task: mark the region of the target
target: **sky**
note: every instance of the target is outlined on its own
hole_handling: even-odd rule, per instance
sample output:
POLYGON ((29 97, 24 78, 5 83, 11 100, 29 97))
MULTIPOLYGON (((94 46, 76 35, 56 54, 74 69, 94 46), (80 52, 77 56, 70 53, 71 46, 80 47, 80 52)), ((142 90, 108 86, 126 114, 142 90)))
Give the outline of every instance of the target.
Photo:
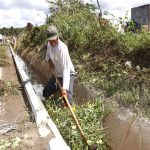
MULTIPOLYGON (((27 23, 27 22, 31 22, 34 25, 40 25, 44 24, 47 13, 49 15, 48 3, 46 3, 46 0, 0 0, 0 28, 5 27, 12 27, 10 26, 17 27, 25 27, 27 23)), ((130 11, 132 7, 135 7, 147 4, 150 4, 150 0, 99 0, 99 2, 101 6, 102 12, 107 11, 115 15, 116 19, 118 17, 123 17, 125 16, 127 11, 128 11, 128 18, 130 18, 130 11)), ((93 3, 93 4, 97 5, 97 0, 83 0, 86 2, 93 3)))

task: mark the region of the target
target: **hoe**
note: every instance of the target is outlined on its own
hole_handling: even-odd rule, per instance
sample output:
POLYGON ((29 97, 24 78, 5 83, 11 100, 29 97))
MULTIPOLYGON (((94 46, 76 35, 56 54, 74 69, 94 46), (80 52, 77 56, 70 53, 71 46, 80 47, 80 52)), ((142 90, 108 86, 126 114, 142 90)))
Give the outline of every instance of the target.
MULTIPOLYGON (((86 145, 87 143, 88 149, 89 150, 97 150, 98 146, 96 144, 92 145, 89 145, 87 141, 87 138, 86 138, 82 128, 81 127, 79 122, 70 104, 68 100, 67 96, 63 96, 64 99, 70 111, 73 118, 80 133, 83 140, 83 143, 84 141, 86 145)), ((53 70, 53 75, 54 75, 56 79, 56 83, 57 82, 60 89, 62 92, 62 88, 60 83, 57 77, 55 72, 53 70)))

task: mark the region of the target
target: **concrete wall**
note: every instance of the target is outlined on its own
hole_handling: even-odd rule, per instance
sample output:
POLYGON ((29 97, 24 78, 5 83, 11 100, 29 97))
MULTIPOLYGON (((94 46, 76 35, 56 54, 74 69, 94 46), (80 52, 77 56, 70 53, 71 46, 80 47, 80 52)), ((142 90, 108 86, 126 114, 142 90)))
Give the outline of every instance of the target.
POLYGON ((131 19, 135 20, 136 22, 142 24, 145 29, 146 30, 150 31, 150 4, 146 5, 145 5, 137 7, 131 9, 131 19))

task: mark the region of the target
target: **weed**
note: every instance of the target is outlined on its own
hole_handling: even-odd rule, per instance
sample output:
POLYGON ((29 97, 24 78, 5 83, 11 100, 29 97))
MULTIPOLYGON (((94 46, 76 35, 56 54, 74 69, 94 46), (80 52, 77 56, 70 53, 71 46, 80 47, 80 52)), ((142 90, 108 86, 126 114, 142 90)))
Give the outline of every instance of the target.
MULTIPOLYGON (((76 113, 77 117, 79 120, 88 140, 88 143, 91 144, 97 143, 98 145, 98 149, 101 150, 105 150, 107 149, 106 144, 106 135, 105 137, 102 121, 106 114, 105 113, 103 103, 101 100, 97 100, 93 103, 89 103, 79 106, 75 106, 76 108, 76 113)), ((72 117, 68 109, 63 109, 62 106, 62 99, 57 99, 51 98, 47 100, 45 105, 50 115, 51 116, 61 132, 61 133, 66 141, 70 146, 73 150, 82 149, 87 149, 87 146, 83 143, 80 135, 72 117)))
POLYGON ((11 81, 4 82, 3 80, 0 80, 0 96, 5 95, 9 95, 7 94, 11 95, 9 94, 14 95, 18 95, 20 93, 19 89, 20 87, 16 84, 15 84, 11 81))
POLYGON ((2 150, 6 150, 10 149, 15 150, 21 150, 21 144, 20 146, 21 140, 19 137, 12 137, 7 139, 1 140, 0 141, 0 149, 2 150))
POLYGON ((5 46, 0 46, 0 59, 6 59, 6 53, 7 47, 5 46))

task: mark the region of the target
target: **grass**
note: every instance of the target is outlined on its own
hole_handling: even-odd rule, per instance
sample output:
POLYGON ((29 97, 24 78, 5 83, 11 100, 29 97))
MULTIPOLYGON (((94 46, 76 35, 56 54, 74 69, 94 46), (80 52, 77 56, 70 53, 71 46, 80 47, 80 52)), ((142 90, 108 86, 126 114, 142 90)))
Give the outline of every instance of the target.
POLYGON ((21 150, 21 145, 20 147, 21 139, 18 137, 10 137, 12 138, 8 138, 4 140, 0 140, 0 150, 6 150, 10 149, 15 150, 21 150))
MULTIPOLYGON (((106 143, 107 141, 104 131, 103 126, 103 120, 104 118, 107 114, 105 110, 104 109, 103 101, 99 100, 95 100, 95 102, 91 103, 87 103, 83 105, 79 106, 75 106, 76 110, 76 112, 75 113, 88 140, 89 145, 95 144, 95 142, 98 146, 98 150, 107 150, 108 148, 106 143)), ((63 137, 71 148, 73 150, 82 150, 80 149, 87 150, 88 148, 86 144, 82 142, 82 139, 80 135, 72 117, 69 111, 69 109, 65 108, 66 109, 62 108, 62 100, 61 98, 57 99, 52 97, 46 101, 45 105, 47 109, 47 110, 55 123, 59 129, 63 137)))
POLYGON ((150 106, 150 86, 149 70, 148 68, 144 70, 144 69, 139 72, 139 71, 134 70, 134 68, 130 70, 127 69, 122 67, 121 69, 116 70, 114 65, 112 65, 111 68, 109 67, 104 70, 101 70, 101 72, 89 72, 87 68, 82 67, 82 70, 79 71, 78 78, 84 85, 91 87, 97 91, 101 91, 101 95, 103 93, 105 98, 117 101, 120 106, 123 106, 129 108, 134 112, 139 115, 143 114, 145 116, 150 117, 149 114, 150 110, 149 106, 150 106))
POLYGON ((18 95, 20 92, 20 87, 18 85, 11 81, 6 81, 6 82, 2 80, 0 80, 0 96, 7 95, 18 95))
POLYGON ((0 45, 0 59, 6 59, 6 57, 7 47, 5 46, 0 45))
POLYGON ((0 45, 0 67, 9 67, 10 65, 10 64, 7 60, 7 54, 6 56, 7 51, 7 47, 2 45, 0 45))

